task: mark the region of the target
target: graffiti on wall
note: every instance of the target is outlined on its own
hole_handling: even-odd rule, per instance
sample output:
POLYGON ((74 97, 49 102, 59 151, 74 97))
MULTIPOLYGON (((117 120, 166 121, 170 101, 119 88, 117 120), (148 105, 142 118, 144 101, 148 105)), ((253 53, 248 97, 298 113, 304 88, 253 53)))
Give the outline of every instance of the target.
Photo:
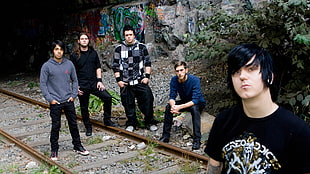
POLYGON ((118 40, 123 40, 124 38, 123 33, 122 31, 125 25, 129 25, 133 27, 135 29, 136 39, 144 43, 145 20, 145 13, 143 9, 143 5, 141 3, 140 5, 128 7, 123 7, 113 8, 112 10, 112 14, 114 21, 114 29, 115 39, 118 40))
POLYGON ((110 16, 110 12, 108 8, 105 8, 100 11, 100 18, 99 27, 98 36, 105 36, 109 35, 109 34, 113 27, 113 20, 110 16))
POLYGON ((77 14, 73 14, 68 18, 72 21, 68 21, 67 25, 68 31, 75 32, 84 31, 89 33, 93 41, 100 40, 100 42, 112 42, 116 40, 119 41, 124 40, 123 32, 122 32, 125 25, 130 25, 135 29, 136 39, 141 42, 145 42, 146 17, 155 14, 154 10, 155 6, 150 3, 143 3, 139 4, 123 6, 112 7, 106 7, 102 9, 96 9, 90 10, 77 14))

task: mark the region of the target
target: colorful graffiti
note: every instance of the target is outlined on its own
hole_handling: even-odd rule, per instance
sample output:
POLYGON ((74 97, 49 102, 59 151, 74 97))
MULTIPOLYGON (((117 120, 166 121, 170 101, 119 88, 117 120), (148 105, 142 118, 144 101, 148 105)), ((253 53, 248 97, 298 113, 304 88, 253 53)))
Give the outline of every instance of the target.
POLYGON ((123 33, 122 31, 125 25, 129 25, 133 27, 135 29, 136 39, 144 43, 145 20, 145 13, 143 9, 143 4, 138 4, 140 5, 128 7, 124 7, 112 8, 112 14, 114 21, 114 29, 115 39, 118 40, 123 40, 124 38, 123 33))
POLYGON ((145 38, 146 20, 147 17, 154 17, 156 14, 154 10, 155 9, 155 5, 151 3, 143 3, 137 4, 124 6, 108 7, 98 10, 98 9, 89 10, 82 13, 77 14, 73 14, 68 18, 72 20, 67 22, 68 31, 74 32, 85 31, 91 34, 91 40, 98 41, 98 37, 100 38, 99 40, 102 41, 112 42, 116 40, 120 41, 125 39, 122 31, 125 25, 130 25, 135 29, 136 39, 141 42, 145 42, 145 38))
POLYGON ((106 36, 110 35, 110 33, 113 27, 113 18, 110 18, 110 10, 107 8, 100 10, 100 18, 99 27, 98 36, 106 36))

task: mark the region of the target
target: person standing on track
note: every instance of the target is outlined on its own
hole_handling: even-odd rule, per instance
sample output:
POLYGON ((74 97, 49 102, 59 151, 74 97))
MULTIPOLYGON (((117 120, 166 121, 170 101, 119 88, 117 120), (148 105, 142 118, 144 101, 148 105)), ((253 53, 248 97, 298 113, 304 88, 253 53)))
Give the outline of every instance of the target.
POLYGON ((89 112, 88 108, 90 93, 100 98, 104 103, 104 114, 103 123, 107 126, 114 126, 112 127, 118 126, 113 122, 111 120, 112 100, 112 96, 108 92, 102 82, 102 75, 101 66, 97 52, 90 45, 90 41, 87 33, 80 33, 77 41, 78 43, 74 49, 72 55, 71 53, 70 59, 75 66, 77 74, 78 80, 79 85, 78 94, 83 122, 85 126, 86 130, 86 136, 92 136, 92 127, 89 116, 89 112))
POLYGON ((52 43, 52 47, 53 57, 43 64, 41 69, 40 76, 40 87, 43 95, 50 105, 50 114, 52 121, 52 125, 50 138, 51 148, 51 153, 50 158, 53 160, 57 160, 58 156, 58 152, 59 146, 58 141, 59 137, 59 133, 61 126, 61 116, 63 110, 68 122, 70 132, 72 139, 72 143, 74 146, 73 150, 82 155, 87 155, 90 153, 82 146, 81 142, 77 123, 76 110, 75 112, 74 100, 78 94, 78 85, 77 78, 75 70, 73 63, 69 60, 63 57, 64 49, 64 45, 61 41, 57 40, 52 43))
POLYGON ((131 132, 136 128, 137 124, 136 110, 135 99, 137 99, 138 106, 140 110, 144 115, 145 124, 151 131, 155 131, 159 128, 156 127, 157 122, 154 118, 154 112, 153 107, 154 97, 151 89, 148 84, 150 79, 151 67, 151 62, 149 54, 146 46, 135 39, 135 34, 134 29, 130 26, 126 25, 123 30, 123 32, 125 39, 122 43, 115 48, 114 60, 112 66, 117 83, 120 88, 121 98, 122 105, 124 106, 126 115, 128 119, 126 123, 126 130, 131 132))

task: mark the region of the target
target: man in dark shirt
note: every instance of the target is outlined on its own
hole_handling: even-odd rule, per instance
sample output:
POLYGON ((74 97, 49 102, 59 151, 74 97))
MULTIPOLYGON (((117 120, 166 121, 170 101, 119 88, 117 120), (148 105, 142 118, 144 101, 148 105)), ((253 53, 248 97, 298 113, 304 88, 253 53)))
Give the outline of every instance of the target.
POLYGON ((205 106, 206 102, 201 92, 200 84, 200 80, 198 77, 188 74, 188 68, 186 62, 180 61, 175 64, 174 68, 175 70, 176 76, 172 77, 170 84, 170 94, 169 103, 166 107, 164 119, 164 124, 162 137, 158 140, 160 141, 168 143, 170 138, 170 133, 173 121, 173 114, 177 114, 184 111, 188 111, 191 112, 193 124, 193 133, 194 135, 193 140, 193 144, 192 149, 196 150, 200 148, 201 132, 201 122, 200 113, 205 106), (176 101, 178 94, 181 100, 176 101))
POLYGON ((102 82, 102 78, 101 67, 99 59, 97 52, 92 48, 94 47, 89 46, 89 36, 85 33, 81 33, 78 39, 78 43, 77 47, 73 50, 73 54, 70 56, 70 60, 72 61, 75 66, 77 74, 79 86, 78 97, 79 97, 81 112, 86 130, 86 135, 91 137, 92 133, 92 128, 89 117, 89 113, 88 109, 89 99, 90 93, 100 98, 104 103, 104 124, 107 126, 116 126, 116 124, 111 121, 111 115, 112 97, 107 91, 104 86, 102 82))
POLYGON ((277 81, 277 74, 275 74, 272 57, 265 49, 254 44, 242 44, 235 47, 229 52, 227 64, 228 86, 239 99, 238 104, 219 113, 216 117, 210 132, 205 151, 209 157, 207 170, 207 174, 236 173, 253 173, 276 174, 295 174, 310 173, 310 127, 306 122, 275 102, 278 94, 278 85, 273 81, 277 81))

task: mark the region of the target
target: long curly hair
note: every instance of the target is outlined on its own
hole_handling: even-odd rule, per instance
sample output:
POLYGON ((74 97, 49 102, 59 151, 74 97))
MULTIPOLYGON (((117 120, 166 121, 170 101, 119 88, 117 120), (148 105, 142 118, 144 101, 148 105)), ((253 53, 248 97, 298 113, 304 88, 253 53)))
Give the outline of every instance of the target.
POLYGON ((90 37, 88 33, 84 32, 80 32, 79 34, 76 42, 74 42, 73 51, 72 49, 72 54, 78 55, 77 56, 77 58, 80 58, 81 52, 80 47, 80 43, 79 45, 78 41, 81 37, 83 35, 87 36, 87 37, 89 40, 88 49, 90 50, 94 50, 94 47, 91 40, 90 41, 90 37))

